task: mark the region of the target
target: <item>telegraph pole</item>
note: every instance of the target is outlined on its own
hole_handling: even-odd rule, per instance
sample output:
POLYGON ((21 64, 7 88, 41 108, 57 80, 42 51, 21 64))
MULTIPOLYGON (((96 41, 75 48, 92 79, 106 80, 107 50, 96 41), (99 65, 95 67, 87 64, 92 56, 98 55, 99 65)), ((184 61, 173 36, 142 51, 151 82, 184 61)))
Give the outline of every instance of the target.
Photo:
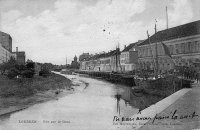
POLYGON ((118 45, 116 48, 116 73, 117 71, 118 65, 117 61, 118 57, 118 45))
MULTIPOLYGON (((157 80, 159 71, 158 58, 158 52, 157 41, 155 44, 155 49, 156 55, 155 59, 156 57, 155 61, 156 59, 156 70, 155 77, 157 80)), ((155 18, 155 35, 157 32, 157 25, 156 27, 157 20, 155 18)))
POLYGON ((0 7, 0 31, 2 28, 1 29, 2 20, 2 16, 1 12, 2 12, 0 7))
POLYGON ((67 68, 67 55, 66 57, 66 70, 67 68))
POLYGON ((168 10, 166 5, 166 29, 168 29, 168 10))
POLYGON ((2 28, 1 27, 2 21, 1 8, 0 6, 0 43, 1 45, 3 40, 2 39, 2 32, 1 34, 2 28))

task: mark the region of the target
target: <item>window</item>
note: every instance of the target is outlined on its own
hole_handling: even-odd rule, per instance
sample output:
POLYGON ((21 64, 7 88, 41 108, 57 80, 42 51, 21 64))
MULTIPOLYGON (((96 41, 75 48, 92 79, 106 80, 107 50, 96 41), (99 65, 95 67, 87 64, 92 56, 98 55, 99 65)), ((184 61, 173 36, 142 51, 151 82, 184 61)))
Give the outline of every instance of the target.
POLYGON ((147 48, 146 46, 144 51, 146 52, 144 52, 146 57, 147 55, 147 48))
POLYGON ((198 42, 196 40, 194 43, 194 52, 197 52, 198 50, 198 42))
POLYGON ((179 44, 174 45, 176 46, 176 54, 179 54, 179 44))
POLYGON ((185 53, 188 53, 189 51, 189 43, 185 43, 185 53))
POLYGON ((181 53, 185 53, 185 43, 181 43, 181 53))
POLYGON ((195 42, 192 42, 191 45, 191 51, 194 52, 195 52, 195 42))
POLYGON ((173 54, 173 45, 171 45, 169 46, 170 54, 173 54))
POLYGON ((188 52, 191 52, 192 51, 192 47, 191 42, 188 42, 188 52))
POLYGON ((200 52, 200 41, 198 41, 198 52, 200 52))
POLYGON ((144 57, 144 48, 142 46, 141 51, 141 56, 144 57))

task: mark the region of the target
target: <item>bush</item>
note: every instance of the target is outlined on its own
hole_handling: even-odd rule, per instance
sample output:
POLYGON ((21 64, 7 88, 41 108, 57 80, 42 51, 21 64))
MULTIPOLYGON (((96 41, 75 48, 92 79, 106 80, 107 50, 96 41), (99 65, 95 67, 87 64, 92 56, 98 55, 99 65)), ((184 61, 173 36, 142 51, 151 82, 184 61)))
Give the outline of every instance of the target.
POLYGON ((9 70, 8 71, 7 77, 10 79, 12 79, 16 77, 19 73, 19 71, 17 69, 13 68, 9 70))
POLYGON ((29 69, 34 69, 34 67, 35 63, 31 61, 30 61, 26 63, 26 68, 29 69))
POLYGON ((34 70, 30 69, 29 69, 22 71, 22 76, 26 78, 33 78, 34 74, 34 70))
POLYGON ((39 73, 39 77, 40 76, 46 77, 50 75, 50 71, 46 69, 42 69, 39 73))

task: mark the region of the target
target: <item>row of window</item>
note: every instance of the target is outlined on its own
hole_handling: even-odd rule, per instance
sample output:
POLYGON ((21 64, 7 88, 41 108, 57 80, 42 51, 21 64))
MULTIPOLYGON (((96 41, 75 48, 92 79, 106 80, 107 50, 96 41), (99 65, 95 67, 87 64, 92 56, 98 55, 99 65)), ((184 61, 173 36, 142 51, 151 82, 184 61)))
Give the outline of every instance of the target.
MULTIPOLYGON (((180 54, 195 53, 200 52, 200 41, 193 41, 195 42, 180 43, 172 45, 167 45, 170 52, 170 54, 180 54)), ((155 45, 153 46, 150 47, 150 46, 141 47, 138 52, 140 58, 141 57, 150 56, 155 55, 155 45)), ((157 45, 158 55, 163 55, 165 54, 164 50, 162 46, 162 44, 159 44, 157 45)))
POLYGON ((120 56, 121 58, 125 58, 129 57, 129 54, 127 53, 122 54, 120 56))
POLYGON ((2 63, 8 61, 12 55, 12 54, 0 45, 0 63, 2 63))

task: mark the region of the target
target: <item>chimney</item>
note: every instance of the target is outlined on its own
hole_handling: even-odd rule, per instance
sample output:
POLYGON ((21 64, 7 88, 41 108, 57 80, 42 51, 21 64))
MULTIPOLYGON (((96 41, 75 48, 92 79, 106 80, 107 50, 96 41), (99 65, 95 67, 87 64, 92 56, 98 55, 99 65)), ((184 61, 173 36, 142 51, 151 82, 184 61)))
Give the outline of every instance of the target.
POLYGON ((126 47, 126 45, 124 45, 124 50, 126 47))
POLYGON ((16 47, 16 53, 18 53, 18 47, 16 47))

